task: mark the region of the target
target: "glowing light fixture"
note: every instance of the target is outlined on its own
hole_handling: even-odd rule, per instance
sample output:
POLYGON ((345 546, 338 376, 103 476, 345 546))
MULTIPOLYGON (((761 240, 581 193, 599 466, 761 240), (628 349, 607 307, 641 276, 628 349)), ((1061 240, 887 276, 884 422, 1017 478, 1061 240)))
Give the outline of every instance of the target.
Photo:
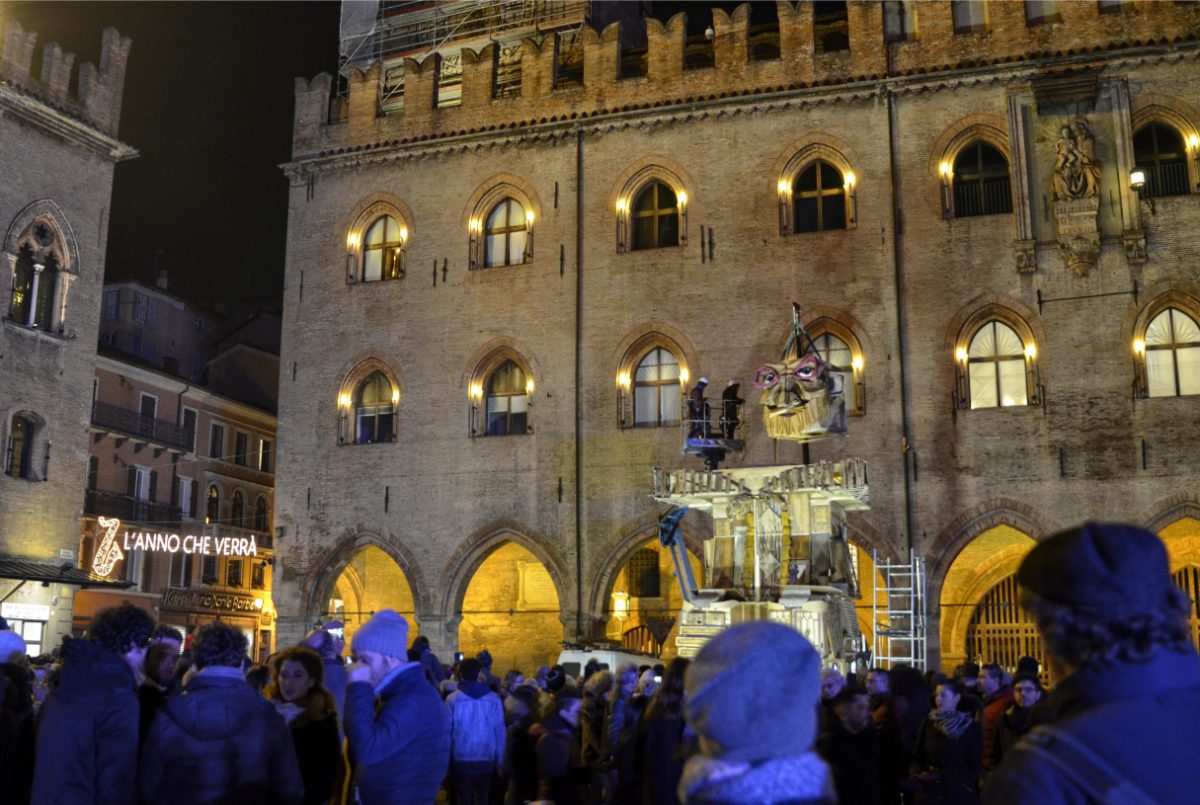
POLYGON ((852 358, 852 369, 856 372, 861 372, 864 364, 863 359, 861 355, 854 355, 852 358))
POLYGON ((1037 352, 1036 344, 1032 342, 1024 346, 1024 354, 1027 359, 1032 361, 1036 358, 1037 352))
POLYGON ((623 591, 617 590, 612 593, 612 605, 613 615, 620 621, 626 620, 630 615, 630 604, 629 595, 623 591))
POLYGON ((1144 355, 1146 348, 1145 340, 1141 338, 1135 338, 1132 345, 1134 353, 1140 355, 1144 355))
POLYGON ((966 363, 968 360, 968 353, 965 347, 960 347, 956 349, 955 356, 957 361, 961 363, 966 363))

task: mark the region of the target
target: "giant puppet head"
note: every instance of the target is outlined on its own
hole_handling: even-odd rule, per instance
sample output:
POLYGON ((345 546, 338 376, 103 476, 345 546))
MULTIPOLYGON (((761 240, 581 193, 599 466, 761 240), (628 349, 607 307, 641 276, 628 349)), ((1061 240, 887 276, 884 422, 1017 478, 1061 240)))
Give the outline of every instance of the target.
POLYGON ((772 438, 803 442, 814 440, 830 433, 846 433, 845 406, 843 391, 844 374, 830 368, 814 349, 812 342, 799 319, 799 307, 793 305, 794 331, 785 348, 783 362, 763 364, 756 372, 755 387, 762 392, 758 402, 763 406, 764 427, 772 438))

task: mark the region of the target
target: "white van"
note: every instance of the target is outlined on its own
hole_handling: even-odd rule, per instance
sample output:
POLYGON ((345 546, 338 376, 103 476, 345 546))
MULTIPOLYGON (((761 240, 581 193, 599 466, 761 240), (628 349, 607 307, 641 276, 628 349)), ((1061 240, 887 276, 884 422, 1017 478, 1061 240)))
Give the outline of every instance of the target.
POLYGON ((610 645, 587 646, 573 645, 563 649, 558 658, 557 664, 562 665, 566 674, 577 681, 581 680, 583 669, 591 659, 595 659, 602 668, 614 672, 624 663, 631 663, 638 667, 645 666, 652 667, 662 661, 651 655, 632 652, 610 645))

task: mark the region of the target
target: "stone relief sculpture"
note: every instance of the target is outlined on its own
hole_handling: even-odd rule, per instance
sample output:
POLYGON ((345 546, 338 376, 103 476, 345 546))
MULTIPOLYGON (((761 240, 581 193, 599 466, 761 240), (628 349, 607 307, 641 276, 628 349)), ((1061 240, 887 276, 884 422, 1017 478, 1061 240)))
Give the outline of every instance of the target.
POLYGON ((1052 180, 1052 192, 1054 200, 1064 200, 1090 198, 1099 196, 1100 166, 1096 159, 1094 141, 1083 119, 1078 118, 1069 125, 1064 124, 1060 129, 1056 145, 1057 154, 1052 180))
POLYGON ((1098 224, 1101 166, 1096 156, 1095 142, 1084 118, 1078 117, 1070 122, 1065 122, 1059 127, 1055 145, 1056 156, 1051 176, 1050 189, 1059 242, 1059 253, 1067 267, 1082 277, 1095 266, 1100 250, 1098 224))

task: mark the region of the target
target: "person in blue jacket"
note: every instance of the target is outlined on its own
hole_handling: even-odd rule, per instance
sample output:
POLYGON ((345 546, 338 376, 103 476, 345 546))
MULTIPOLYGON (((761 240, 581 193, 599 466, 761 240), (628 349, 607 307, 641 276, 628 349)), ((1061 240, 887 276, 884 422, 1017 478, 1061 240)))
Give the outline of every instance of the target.
POLYGON ((1167 551, 1157 535, 1130 525, 1091 522, 1043 540, 1024 558, 1016 577, 1045 642, 1048 664, 1058 684, 1036 709, 1038 723, 1009 750, 989 778, 984 793, 984 803, 1036 802, 1042 805, 1112 801, 1126 804, 1194 802, 1200 789, 1200 764, 1195 763, 1191 738, 1200 733, 1200 658, 1189 640, 1187 596, 1172 583, 1167 551))
POLYGON ((420 661, 408 661, 407 621, 392 609, 379 611, 353 635, 352 648, 354 664, 350 667, 345 702, 344 729, 355 770, 354 779, 362 805, 418 803, 425 805, 434 801, 449 764, 451 731, 447 710, 437 691, 428 683, 420 661))
POLYGON ((136 803, 139 718, 138 683, 137 674, 144 661, 147 644, 156 623, 146 611, 129 603, 97 613, 88 631, 87 639, 65 638, 62 649, 63 664, 57 687, 49 694, 41 709, 36 748, 32 801, 40 803, 136 803))

